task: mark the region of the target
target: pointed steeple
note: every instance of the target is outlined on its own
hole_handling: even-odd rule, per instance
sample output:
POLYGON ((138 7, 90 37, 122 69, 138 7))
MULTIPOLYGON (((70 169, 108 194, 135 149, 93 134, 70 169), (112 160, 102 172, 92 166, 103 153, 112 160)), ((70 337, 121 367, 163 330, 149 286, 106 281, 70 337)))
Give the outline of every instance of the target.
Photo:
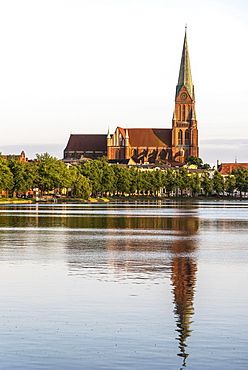
POLYGON ((174 108, 173 115, 173 119, 171 120, 176 121, 177 120, 176 113, 175 109, 174 108))
POLYGON ((192 99, 194 98, 194 87, 193 85, 191 71, 189 54, 188 50, 187 33, 187 26, 185 29, 185 34, 183 47, 181 61, 180 69, 179 73, 178 84, 176 88, 176 99, 184 85, 187 90, 187 91, 192 99))
POLYGON ((125 130, 125 139, 129 139, 129 135, 127 127, 125 130))
POLYGON ((110 133, 110 129, 108 125, 107 139, 110 139, 111 138, 110 133))

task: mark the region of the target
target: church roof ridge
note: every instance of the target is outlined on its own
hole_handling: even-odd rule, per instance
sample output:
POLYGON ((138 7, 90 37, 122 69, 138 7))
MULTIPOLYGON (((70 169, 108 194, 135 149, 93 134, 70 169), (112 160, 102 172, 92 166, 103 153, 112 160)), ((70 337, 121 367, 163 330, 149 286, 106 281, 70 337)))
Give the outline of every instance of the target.
MULTIPOLYGON (((172 130, 168 128, 161 128, 163 127, 159 128, 152 128, 154 127, 150 128, 134 127, 132 128, 128 128, 128 131, 133 130, 172 130)), ((118 129, 127 130, 119 126, 117 127, 118 129)))

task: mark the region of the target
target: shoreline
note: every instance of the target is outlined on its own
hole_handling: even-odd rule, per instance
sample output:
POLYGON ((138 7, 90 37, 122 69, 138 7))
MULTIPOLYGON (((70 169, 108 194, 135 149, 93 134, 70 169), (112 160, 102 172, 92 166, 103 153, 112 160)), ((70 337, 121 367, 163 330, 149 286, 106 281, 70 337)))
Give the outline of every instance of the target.
POLYGON ((240 197, 213 196, 187 197, 160 197, 144 196, 140 197, 130 196, 120 196, 116 197, 112 197, 90 198, 87 200, 79 198, 56 198, 55 200, 47 199, 46 198, 37 200, 31 199, 13 199, 9 198, 5 199, 0 199, 0 205, 17 204, 62 204, 69 203, 80 204, 103 203, 129 202, 158 201, 160 202, 177 201, 188 203, 194 201, 248 201, 248 198, 240 197))

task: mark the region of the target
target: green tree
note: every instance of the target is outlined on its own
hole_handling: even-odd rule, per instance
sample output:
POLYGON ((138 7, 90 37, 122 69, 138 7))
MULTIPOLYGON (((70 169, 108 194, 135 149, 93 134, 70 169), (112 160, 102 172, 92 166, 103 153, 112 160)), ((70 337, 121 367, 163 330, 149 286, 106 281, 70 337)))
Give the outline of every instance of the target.
POLYGON ((213 178, 213 190, 219 195, 224 192, 224 179, 222 175, 216 170, 214 173, 213 178))
POLYGON ((190 184, 190 179, 188 173, 188 172, 185 168, 181 168, 177 171, 176 178, 176 182, 177 186, 180 190, 182 196, 184 190, 186 190, 190 184))
POLYGON ((137 179, 137 191, 139 195, 141 192, 145 192, 148 187, 148 186, 145 175, 146 175, 145 172, 147 171, 143 171, 139 169, 138 168, 137 179))
POLYGON ((194 173, 190 175, 189 186, 189 187, 191 191, 193 196, 194 196, 198 193, 200 193, 201 189, 201 181, 200 177, 198 173, 194 173))
POLYGON ((189 165, 196 165, 198 169, 199 168, 202 168, 203 162, 204 161, 200 158, 195 156, 189 156, 185 158, 185 163, 189 165))
POLYGON ((55 188, 61 188, 68 184, 68 170, 66 164, 56 158, 51 156, 47 153, 42 154, 37 154, 35 161, 37 168, 37 173, 36 184, 40 189, 42 194, 47 191, 55 190, 55 188))
POLYGON ((196 165, 198 169, 205 169, 207 170, 211 168, 210 164, 206 163, 203 163, 203 160, 200 158, 193 156, 189 156, 185 159, 185 163, 189 165, 194 164, 192 165, 196 165))
POLYGON ((3 191, 3 190, 7 192, 12 189, 13 185, 13 176, 6 162, 6 160, 5 162, 1 156, 0 158, 0 190, 3 191))
POLYGON ((90 180, 84 176, 80 173, 80 167, 76 166, 74 166, 69 169, 69 182, 71 190, 71 195, 75 197, 79 197, 84 199, 88 199, 90 197, 92 190, 92 186, 90 180))
POLYGON ((244 168, 239 168, 241 169, 234 169, 231 174, 235 176, 236 183, 236 187, 237 189, 240 193, 240 197, 242 197, 242 193, 246 193, 248 190, 248 170, 244 168))
POLYGON ((113 168, 107 162, 98 160, 90 160, 83 164, 81 164, 81 174, 90 179, 92 186, 92 190, 95 196, 96 194, 100 192, 100 193, 114 191, 114 185, 115 181, 114 176, 115 174, 113 168))
POLYGON ((234 191, 236 187, 236 179, 234 175, 228 175, 225 179, 225 190, 229 195, 233 194, 234 191))
POLYGON ((132 194, 132 195, 136 193, 137 189, 138 175, 138 171, 140 171, 136 168, 132 167, 129 169, 130 181, 130 194, 132 194))
POLYGON ((201 186, 203 190, 203 191, 206 196, 211 194, 213 187, 213 182, 208 172, 204 172, 201 178, 201 186))
POLYGON ((201 167, 202 169, 206 169, 207 170, 211 168, 210 164, 206 163, 204 163, 201 167))
POLYGON ((13 176, 13 185, 11 189, 13 196, 16 196, 16 193, 25 193, 31 189, 33 188, 34 180, 35 182, 36 172, 36 168, 33 163, 19 161, 14 157, 10 157, 12 158, 8 159, 7 164, 13 176))
POLYGON ((168 195, 172 194, 170 193, 175 190, 177 186, 176 172, 170 168, 165 171, 162 179, 163 187, 165 187, 168 194, 168 195))
POLYGON ((131 179, 130 172, 128 168, 120 167, 118 167, 119 169, 117 173, 116 184, 117 191, 119 194, 119 192, 123 194, 123 195, 126 193, 130 193, 131 183, 131 179))

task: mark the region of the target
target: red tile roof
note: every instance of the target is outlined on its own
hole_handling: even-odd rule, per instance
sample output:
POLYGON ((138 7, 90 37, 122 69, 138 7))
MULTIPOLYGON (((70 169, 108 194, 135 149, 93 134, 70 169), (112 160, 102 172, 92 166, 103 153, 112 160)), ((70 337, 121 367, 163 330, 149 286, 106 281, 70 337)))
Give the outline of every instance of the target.
POLYGON ((218 166, 218 171, 219 171, 221 175, 229 175, 232 171, 234 169, 239 169, 243 168, 248 169, 248 163, 221 163, 219 167, 218 166))
MULTIPOLYGON (((172 130, 170 129, 161 129, 141 128, 130 128, 129 130, 128 128, 129 142, 131 147, 171 147, 172 143, 172 130)), ((119 129, 123 136, 125 137, 125 131, 124 129, 119 127, 119 129)))

